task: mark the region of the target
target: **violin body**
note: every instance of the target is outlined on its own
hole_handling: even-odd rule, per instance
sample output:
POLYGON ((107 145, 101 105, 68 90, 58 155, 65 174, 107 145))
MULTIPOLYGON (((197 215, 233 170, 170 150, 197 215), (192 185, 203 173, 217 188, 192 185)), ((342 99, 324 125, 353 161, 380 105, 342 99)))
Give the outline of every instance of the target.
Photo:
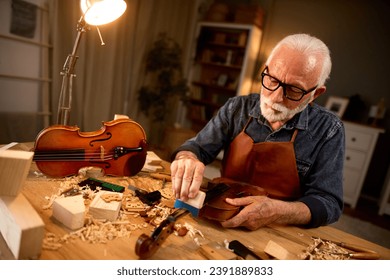
POLYGON ((38 135, 35 142, 34 153, 34 160, 40 171, 46 175, 54 177, 63 177, 77 174, 80 169, 86 167, 98 167, 102 168, 106 175, 121 176, 131 176, 137 174, 143 167, 146 160, 147 150, 147 144, 145 132, 139 124, 129 119, 123 118, 107 122, 103 122, 101 129, 93 132, 81 132, 77 126, 72 126, 54 125, 44 129, 38 135))
POLYGON ((214 197, 206 202, 200 211, 199 216, 212 220, 221 221, 219 222, 225 221, 233 217, 239 213, 243 209, 239 206, 235 206, 230 204, 225 201, 226 198, 237 198, 249 196, 267 196, 267 191, 260 187, 236 181, 226 178, 215 178, 208 184, 208 188, 215 188, 222 184, 227 185, 226 191, 223 192, 219 195, 214 197))

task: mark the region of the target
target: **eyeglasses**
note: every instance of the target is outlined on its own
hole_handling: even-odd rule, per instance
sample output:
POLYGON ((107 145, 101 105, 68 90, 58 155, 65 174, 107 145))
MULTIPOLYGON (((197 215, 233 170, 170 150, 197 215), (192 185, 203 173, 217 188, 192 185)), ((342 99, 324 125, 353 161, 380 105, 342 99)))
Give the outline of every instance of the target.
POLYGON ((300 101, 303 97, 305 95, 311 92, 316 89, 318 85, 308 90, 304 90, 298 87, 292 85, 286 84, 273 77, 265 72, 267 71, 268 73, 268 67, 266 67, 261 74, 262 80, 262 86, 268 90, 273 91, 277 90, 280 86, 283 88, 283 93, 286 98, 295 101, 300 101))

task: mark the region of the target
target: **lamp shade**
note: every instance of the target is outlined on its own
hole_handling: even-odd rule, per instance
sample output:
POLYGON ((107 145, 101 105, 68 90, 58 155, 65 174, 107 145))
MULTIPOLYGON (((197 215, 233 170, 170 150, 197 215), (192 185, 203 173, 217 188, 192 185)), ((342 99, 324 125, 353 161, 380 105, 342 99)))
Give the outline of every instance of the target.
POLYGON ((109 23, 114 21, 122 15, 126 9, 127 6, 124 0, 80 0, 81 8, 84 15, 84 19, 88 24, 98 26, 96 25, 101 25, 109 23))

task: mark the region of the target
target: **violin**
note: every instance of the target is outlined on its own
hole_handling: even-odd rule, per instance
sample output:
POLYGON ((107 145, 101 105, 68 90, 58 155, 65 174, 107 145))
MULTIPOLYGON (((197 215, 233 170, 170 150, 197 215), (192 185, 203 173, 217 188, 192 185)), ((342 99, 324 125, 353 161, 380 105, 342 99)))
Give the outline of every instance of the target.
POLYGON ((201 209, 200 208, 199 217, 203 217, 207 219, 221 222, 230 219, 236 215, 242 210, 242 206, 235 206, 230 204, 225 201, 226 198, 237 198, 251 196, 267 196, 268 194, 266 190, 258 186, 253 185, 233 180, 227 178, 219 177, 220 178, 215 178, 210 182, 208 184, 207 188, 209 189, 206 193, 205 203, 201 209), (214 189, 221 189, 222 186, 223 191, 217 191, 217 194, 212 194, 214 189), (207 197, 209 193, 213 197, 207 197))
POLYGON ((79 127, 75 126, 54 125, 44 129, 39 133, 36 139, 34 149, 34 160, 38 168, 43 174, 54 177, 61 177, 74 175, 78 173, 81 168, 88 167, 98 167, 102 169, 106 175, 121 176, 131 176, 137 174, 143 167, 146 160, 147 150, 147 144, 145 130, 136 122, 127 118, 121 118, 112 121, 104 122, 102 127, 99 130, 91 132, 80 132, 79 127))

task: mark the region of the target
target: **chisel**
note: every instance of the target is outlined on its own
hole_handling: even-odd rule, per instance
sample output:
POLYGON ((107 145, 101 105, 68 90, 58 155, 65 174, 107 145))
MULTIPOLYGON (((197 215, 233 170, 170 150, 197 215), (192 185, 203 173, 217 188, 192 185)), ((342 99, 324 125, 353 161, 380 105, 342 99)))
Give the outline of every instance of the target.
POLYGON ((229 243, 229 249, 233 250, 234 253, 246 260, 259 260, 263 259, 239 241, 238 240, 234 240, 230 242, 229 243))
POLYGON ((131 185, 130 186, 129 184, 128 189, 133 190, 138 198, 144 203, 149 205, 153 205, 161 200, 161 193, 158 191, 148 192, 146 191, 131 185))

